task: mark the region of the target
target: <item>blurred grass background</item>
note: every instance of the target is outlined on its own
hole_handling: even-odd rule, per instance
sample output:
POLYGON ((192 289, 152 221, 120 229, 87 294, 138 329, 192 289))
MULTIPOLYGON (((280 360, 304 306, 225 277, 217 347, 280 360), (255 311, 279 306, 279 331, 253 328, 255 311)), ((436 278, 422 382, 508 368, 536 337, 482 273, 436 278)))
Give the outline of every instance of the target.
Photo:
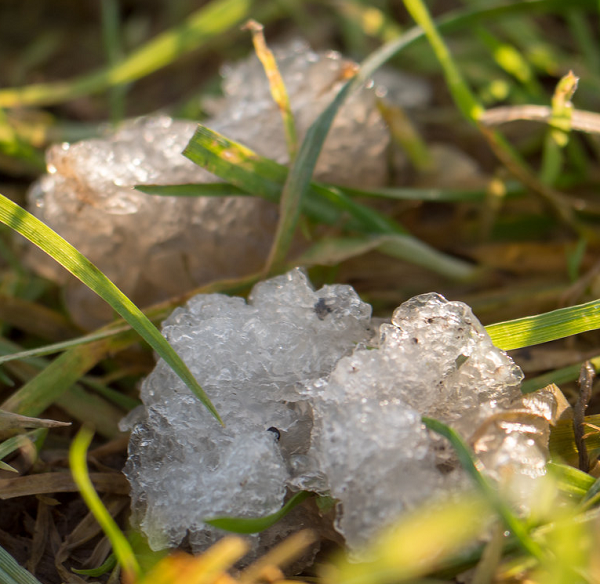
MULTIPOLYGON (((376 197, 378 210, 407 229, 418 241, 477 268, 477 277, 458 281, 376 250, 370 239, 326 249, 309 272, 314 283, 350 282, 382 317, 411 295, 434 290, 470 304, 485 325, 597 300, 600 290, 598 172, 600 145, 595 118, 588 133, 571 131, 571 126, 519 119, 499 127, 510 149, 495 144, 483 128, 467 121, 453 99, 461 90, 456 77, 443 72, 430 45, 424 39, 391 58, 389 66, 425 79, 433 89, 433 103, 412 113, 408 122, 402 112, 384 109, 398 148, 408 154, 410 165, 400 177, 390 171, 389 186, 395 193, 376 197), (457 157, 475 164, 481 179, 475 186, 456 173, 457 157), (446 147, 442 158, 432 155, 439 142, 446 147)), ((220 67, 252 52, 251 35, 240 27, 250 17, 262 22, 270 46, 301 36, 316 50, 336 49, 360 63, 385 43, 401 38, 415 23, 401 1, 214 0, 209 3, 186 0, 4 1, 0 7, 0 192, 23 206, 30 183, 44 172, 44 148, 52 143, 93 137, 126 118, 160 111, 202 122, 220 90, 220 67)), ((93 482, 111 513, 123 523, 127 510, 127 486, 119 472, 125 457, 126 438, 117 431, 118 420, 137 403, 137 383, 152 367, 152 356, 133 333, 117 324, 95 333, 92 343, 80 344, 81 331, 71 322, 60 287, 30 272, 20 261, 22 248, 8 228, 0 229, 0 353, 8 354, 75 339, 59 357, 39 354, 1 364, 2 409, 74 423, 72 428, 36 429, 6 447, 5 460, 22 475, 13 480, 9 471, 0 471, 0 544, 44 582, 79 581, 69 568, 103 563, 109 549, 90 520, 67 470, 67 451, 80 422, 92 423, 98 434, 92 448, 93 482)), ((580 79, 573 100, 575 111, 600 112, 599 10, 596 2, 535 0, 528 2, 500 2, 495 18, 473 17, 441 30, 452 57, 450 63, 488 114, 498 107, 546 106, 557 121, 569 96, 568 88, 555 89, 570 70, 580 79)), ((528 391, 555 380, 571 396, 582 360, 591 358, 597 369, 600 364, 599 333, 593 331, 513 353, 526 373, 528 391)), ((440 0, 425 3, 436 20, 452 19, 453 12, 492 10, 496 3, 440 0)), ((544 581, 576 582, 566 566, 575 556, 566 557, 554 580, 544 571, 544 581)), ((157 324, 181 298, 146 313, 157 324)), ((248 283, 216 283, 205 290, 245 291, 248 283)), ((535 569, 521 566, 523 577, 537 578, 535 569)), ((574 330, 579 320, 591 315, 569 313, 574 330)), ((589 414, 599 413, 599 400, 593 396, 589 414)), ((558 550, 565 542, 559 536, 550 544, 558 550)), ((7 426, 3 438, 15 435, 7 426)))

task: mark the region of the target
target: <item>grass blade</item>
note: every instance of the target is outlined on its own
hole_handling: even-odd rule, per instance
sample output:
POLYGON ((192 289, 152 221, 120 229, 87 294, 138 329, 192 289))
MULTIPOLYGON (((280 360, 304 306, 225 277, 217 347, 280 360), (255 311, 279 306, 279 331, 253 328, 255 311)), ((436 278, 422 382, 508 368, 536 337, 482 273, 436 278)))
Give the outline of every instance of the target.
POLYGON ((305 266, 316 265, 335 265, 350 258, 370 252, 378 248, 386 237, 358 236, 354 237, 324 238, 320 240, 303 253, 300 257, 295 259, 294 263, 305 266))
POLYGON ((210 196, 248 196, 249 193, 233 185, 225 183, 205 183, 201 184, 160 185, 137 185, 135 189, 146 194, 164 196, 187 197, 210 196))
MULTIPOLYGON (((357 74, 343 86, 334 99, 310 127, 301 145, 296 159, 288 175, 282 195, 282 200, 286 201, 286 207, 278 228, 276 241, 268 260, 266 270, 270 272, 282 263, 291 245, 302 205, 302 201, 306 196, 310 187, 310 182, 318 157, 335 116, 347 97, 364 83, 382 65, 393 56, 423 36, 423 29, 413 28, 398 39, 387 44, 375 52, 362 63, 357 74)), ((413 9, 425 31, 441 59, 450 88, 459 106, 472 121, 476 120, 483 111, 463 81, 435 27, 423 5, 417 0, 407 0, 406 4, 409 10, 413 9)), ((474 11, 450 16, 443 25, 455 24, 463 18, 467 19, 478 12, 474 11)), ((482 17, 486 10, 480 10, 478 16, 482 17)))
MULTIPOLYGON (((405 5, 415 20, 423 29, 443 70, 446 81, 456 104, 467 120, 473 123, 478 123, 485 111, 463 79, 433 21, 422 0, 404 0, 405 5)), ((528 186, 553 208, 556 215, 566 224, 583 237, 592 239, 596 238, 594 233, 580 224, 566 198, 559 192, 547 187, 544 183, 539 181, 535 175, 513 150, 505 139, 499 134, 479 124, 480 131, 492 148, 497 156, 516 177, 528 186)))
POLYGON ((457 432, 448 426, 434 419, 422 417, 423 424, 428 428, 449 440, 455 451, 460 463, 472 479, 482 494, 499 515, 518 541, 522 548, 537 559, 543 559, 543 552, 539 545, 528 534, 525 526, 502 499, 498 495, 494 488, 478 469, 476 461, 469 448, 457 432))
MULTIPOLYGON (((547 386, 553 383, 559 386, 568 382, 577 380, 579 376, 583 363, 579 363, 558 369, 524 381, 521 387, 522 393, 529 393, 547 386)), ((596 371, 596 373, 600 372, 600 355, 589 360, 596 371)))
POLYGON ((7 198, 0 194, 0 221, 8 226, 44 251, 100 296, 136 330, 150 345, 173 369, 218 421, 222 423, 216 410, 185 364, 152 323, 100 270, 65 240, 39 220, 7 198))
POLYGON ((282 77, 279 70, 274 56, 271 50, 267 46, 263 31, 264 27, 255 20, 249 20, 243 28, 250 30, 256 54, 262 64, 270 86, 271 95, 280 110, 284 126, 289 157, 292 161, 296 155, 297 145, 297 132, 288 94, 282 77))
POLYGON ((4 548, 0 547, 0 582, 3 584, 40 584, 42 583, 29 572, 19 565, 16 561, 4 548))
MULTIPOLYGON (((240 24, 250 16, 253 4, 251 0, 216 0, 193 13, 182 25, 166 31, 136 50, 127 58, 116 66, 100 70, 69 81, 44 84, 35 84, 25 87, 0 90, 0 107, 12 107, 30 105, 47 105, 57 103, 137 80, 171 63, 184 54, 206 44, 211 40, 240 24)), ((274 4, 261 12, 260 17, 264 20, 270 20, 278 11, 278 5, 274 4)))
POLYGON ((225 517, 205 519, 205 523, 217 528, 239 534, 248 534, 261 532, 273 525, 298 505, 313 494, 306 491, 302 491, 297 493, 287 501, 287 503, 278 511, 270 515, 260 518, 237 518, 225 517))
MULTIPOLYGON (((0 407, 24 415, 34 416, 38 414, 64 394, 67 389, 93 367, 110 353, 117 352, 133 344, 139 338, 123 320, 118 320, 98 330, 97 335, 104 331, 112 331, 112 335, 105 339, 71 348, 44 368, 41 372, 8 398, 0 407)), ((234 294, 247 291, 260 279, 259 274, 252 274, 241 278, 229 279, 213 282, 190 292, 174 301, 163 302, 147 309, 148 317, 155 321, 163 320, 178 306, 182 305, 187 299, 196 294, 225 293, 234 294)), ((96 428, 100 431, 100 425, 96 428)))
MULTIPOLYGON (((25 383, 9 400, 9 405, 24 415, 37 415, 49 404, 49 400, 78 420, 91 423, 102 436, 113 438, 119 435, 118 422, 124 411, 129 411, 139 405, 139 401, 113 390, 94 380, 82 377, 81 381, 93 389, 95 393, 87 392, 79 383, 62 383, 66 376, 71 376, 70 372, 55 368, 52 377, 47 375, 46 370, 50 364, 48 360, 37 357, 29 357, 22 363, 12 367, 15 376, 25 383), (119 409, 108 403, 107 399, 117 404, 119 409)), ((0 339, 0 352, 8 351, 13 353, 20 350, 19 345, 0 339)), ((108 351, 94 351, 92 359, 83 364, 89 368, 108 351)), ((85 372, 80 369, 77 361, 71 363, 77 368, 77 374, 81 377, 85 372)), ((129 336, 133 340, 136 335, 129 330, 129 336)))
MULTIPOLYGON (((354 201, 339 190, 313 181, 305 198, 301 199, 302 210, 311 218, 321 223, 340 224, 343 216, 351 216, 346 227, 374 235, 404 235, 405 239, 398 238, 393 246, 382 248, 382 252, 406 259, 411 262, 439 272, 447 277, 466 280, 474 277, 476 271, 472 265, 442 253, 407 234, 404 228, 378 212, 354 201), (402 243, 411 249, 400 255, 402 243)), ((199 126, 183 154, 195 163, 250 194, 256 195, 274 202, 279 200, 282 184, 286 181, 287 168, 255 153, 251 150, 203 126, 199 126)), ((298 158, 302 155, 302 148, 298 158)))
POLYGON ((453 565, 453 558, 463 556, 465 549, 477 550, 476 542, 489 525, 493 516, 489 504, 476 492, 470 492, 445 501, 437 501, 408 512, 373 541, 364 551, 365 561, 359 561, 349 558, 347 554, 339 554, 330 562, 319 567, 320 584, 441 584, 455 581, 454 575, 467 569, 470 565, 458 570, 451 568, 452 576, 447 578, 419 578, 453 565))
POLYGON ((475 122, 483 112, 483 108, 478 102, 464 81, 445 44, 438 32, 424 3, 420 0, 404 0, 405 6, 415 21, 424 31, 443 69, 447 85, 455 101, 465 118, 475 122))
POLYGON ((69 453, 69 461, 73 478, 78 487, 85 502, 112 544, 113 550, 122 568, 126 581, 133 581, 141 575, 140 568, 129 543, 104 505, 94 489, 88 473, 86 458, 88 448, 92 441, 93 433, 89 428, 82 427, 72 443, 69 453))
POLYGON ((94 333, 66 341, 59 342, 28 350, 22 350, 17 352, 4 355, 0 355, 0 365, 15 360, 22 360, 62 352, 74 347, 110 337, 121 331, 129 330, 129 328, 121 327, 121 329, 108 329, 110 330, 103 329, 94 333))
POLYGON ((511 350, 539 344, 563 338, 584 332, 600 328, 600 301, 596 300, 588 303, 560 309, 537 315, 489 325, 486 329, 495 345, 504 350, 511 350))
MULTIPOLYGON (((281 196, 280 220, 278 224, 274 243, 265 268, 267 274, 277 270, 283 262, 291 246, 295 233, 296 226, 299 219, 303 200, 309 190, 312 175, 330 127, 339 107, 328 107, 310 127, 301 145, 297 156, 287 176, 281 196)), ((344 101, 346 95, 354 87, 349 81, 340 91, 332 103, 340 103, 344 101)))
POLYGON ((112 570, 117 564, 117 559, 115 554, 111 553, 107 558, 101 565, 96 568, 88 569, 73 569, 73 572, 77 574, 82 575, 94 577, 99 577, 112 570))
POLYGON ((547 470, 555 476, 558 482, 558 486, 561 491, 576 497, 583 498, 582 502, 587 500, 596 493, 590 493, 591 488, 597 483, 592 476, 576 468, 567 465, 550 462, 547 465, 547 470))

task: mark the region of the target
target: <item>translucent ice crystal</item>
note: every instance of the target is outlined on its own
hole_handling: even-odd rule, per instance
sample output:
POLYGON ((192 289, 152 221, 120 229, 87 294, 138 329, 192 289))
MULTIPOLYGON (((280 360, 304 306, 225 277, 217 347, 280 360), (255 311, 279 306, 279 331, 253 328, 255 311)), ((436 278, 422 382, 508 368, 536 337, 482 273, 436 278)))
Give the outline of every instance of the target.
POLYGON ((255 286, 247 304, 243 299, 216 295, 199 296, 190 301, 185 309, 177 309, 165 323, 163 333, 188 364, 218 410, 227 427, 222 428, 162 361, 141 388, 145 411, 133 429, 126 473, 132 485, 133 506, 138 520, 154 548, 180 544, 187 531, 193 548, 201 547, 214 537, 213 530, 202 523, 204 518, 223 515, 236 516, 262 516, 277 511, 283 502, 290 473, 287 462, 291 456, 308 451, 312 421, 310 407, 300 390, 311 380, 329 374, 340 357, 351 352, 354 346, 369 336, 370 307, 362 302, 351 288, 346 286, 326 286, 315 293, 300 270, 255 286))
MULTIPOLYGON (((467 439, 472 436, 492 476, 506 456, 507 443, 484 425, 489 416, 509 410, 520 395, 521 371, 505 353, 494 347, 487 333, 464 303, 448 301, 436 293, 413 298, 395 310, 391 324, 383 324, 376 335, 370 327, 370 309, 349 286, 327 286, 315 292, 301 272, 297 270, 257 285, 247 301, 220 295, 197 296, 167 319, 162 332, 184 358, 223 417, 227 427, 221 428, 163 361, 142 385, 144 408, 128 421, 132 433, 126 472, 132 486, 134 519, 148 535, 153 548, 179 544, 187 533, 193 548, 199 551, 220 535, 202 520, 216 516, 262 517, 280 508, 288 490, 304 489, 333 496, 337 501, 335 527, 354 551, 406 510, 442 490, 460 488, 466 478, 439 440, 425 429, 420 416, 433 416, 455 427, 467 439)), ((259 547, 306 524, 318 527, 318 518, 297 514, 254 539, 259 547)), ((515 458, 510 459, 524 472, 539 464, 539 457, 515 458)), ((541 417, 552 404, 536 397, 528 407, 541 417)))
POLYGON ((464 303, 449 302, 440 295, 431 293, 418 296, 404 303, 394 312, 391 325, 381 325, 378 349, 357 348, 352 355, 341 359, 327 381, 317 383, 311 390, 314 413, 313 443, 310 454, 319 461, 318 469, 325 475, 332 494, 340 501, 337 526, 351 548, 357 548, 366 543, 386 523, 402 511, 438 491, 445 483, 457 479, 442 474, 438 467, 447 461, 448 455, 434 447, 434 443, 421 424, 421 415, 437 418, 468 434, 482 419, 482 406, 492 404, 495 409, 517 397, 522 373, 506 354, 494 347, 485 330, 464 303))
MULTIPOLYGON (((195 123, 162 116, 129 121, 115 133, 99 139, 53 146, 47 152, 48 174, 35 184, 29 196, 32 211, 93 261, 131 298, 142 306, 172 296, 215 279, 242 275, 259 269, 267 255, 277 219, 277 205, 249 197, 227 197, 174 198, 145 195, 132 189, 135 184, 175 184, 216 182, 217 178, 180 155, 197 127, 195 123)), ((318 179, 360 187, 381 186, 386 180, 386 152, 389 136, 375 105, 375 88, 364 88, 350 97, 337 116, 316 167, 318 179)), ((266 77, 256 56, 228 69, 224 82, 225 97, 220 109, 205 125, 281 163, 289 162, 280 112, 270 95, 266 77)), ((356 65, 335 53, 317 53, 298 43, 276 54, 288 90, 300 138, 337 92, 356 65)), ((91 327, 110 316, 110 312, 89 290, 71 279, 66 298, 77 321, 91 327)), ((46 276, 66 283, 69 276, 42 253, 32 249, 30 262, 46 276)))

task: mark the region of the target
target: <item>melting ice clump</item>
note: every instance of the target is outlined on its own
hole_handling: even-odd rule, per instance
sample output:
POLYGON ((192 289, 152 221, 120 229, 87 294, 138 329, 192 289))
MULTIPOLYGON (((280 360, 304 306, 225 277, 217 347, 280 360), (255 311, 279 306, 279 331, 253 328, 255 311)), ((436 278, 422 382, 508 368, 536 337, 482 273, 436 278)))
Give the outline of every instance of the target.
MULTIPOLYGON (((198 125, 192 121, 175 120, 163 115, 126 122, 115 134, 71 144, 55 145, 47 151, 48 174, 35 184, 29 195, 31 211, 93 261, 137 304, 146 305, 186 291, 215 279, 238 276, 260 270, 267 255, 277 221, 277 205, 252 197, 206 197, 192 198, 148 196, 131 188, 139 184, 175 184, 220 182, 218 178, 181 155, 198 125)), ((382 86, 365 87, 352 95, 337 115, 318 162, 315 175, 320 180, 366 188, 383 185, 387 179, 387 149, 390 137, 376 106, 376 92, 381 93, 382 86)), ((282 164, 289 162, 280 112, 269 93, 268 81, 256 56, 228 69, 224 81, 225 98, 212 118, 204 122, 208 127, 282 164)), ((356 65, 335 53, 317 53, 298 43, 276 53, 288 91, 300 138, 334 97, 356 65)), ((29 262, 45 276, 69 285, 66 298, 77 322, 91 328, 113 314, 89 289, 72 279, 46 255, 32 248, 29 262)), ((413 103, 414 95, 395 92, 395 98, 413 103)))
MULTIPOLYGON (((521 371, 505 353, 494 347, 487 333, 464 303, 447 301, 439 294, 426 294, 411 299, 396 310, 391 323, 372 330, 370 306, 362 302, 350 286, 335 285, 314 291, 300 270, 257 284, 247 301, 218 294, 197 296, 167 319, 162 332, 188 364, 227 424, 222 428, 162 360, 142 386, 143 409, 127 421, 132 433, 126 472, 132 487, 134 519, 148 536, 153 547, 178 546, 187 534, 193 550, 202 550, 220 534, 202 521, 215 516, 260 517, 280 509, 287 492, 302 489, 333 495, 337 502, 335 528, 353 551, 406 510, 442 490, 459 488, 465 479, 449 450, 421 424, 421 414, 441 419, 469 437, 490 413, 505 411, 520 394, 521 371)), ((306 525, 326 530, 326 521, 308 507, 254 538, 257 550, 306 525)), ((528 472, 527 463, 516 472, 528 472)))

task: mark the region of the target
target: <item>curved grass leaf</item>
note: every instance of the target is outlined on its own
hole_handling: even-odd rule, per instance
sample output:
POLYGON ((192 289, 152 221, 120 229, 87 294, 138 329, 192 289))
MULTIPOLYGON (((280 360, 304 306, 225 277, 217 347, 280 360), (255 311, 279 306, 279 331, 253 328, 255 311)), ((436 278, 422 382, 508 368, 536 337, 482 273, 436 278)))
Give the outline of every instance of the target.
POLYGON ((95 490, 89 477, 86 459, 88 449, 94 433, 88 428, 82 427, 72 442, 69 453, 69 461, 73 478, 79 489, 86 504, 110 541, 114 552, 122 568, 126 581, 134 581, 133 577, 139 578, 141 570, 129 543, 104 505, 95 490))
POLYGON ((49 255, 100 296, 118 313, 124 318, 173 369, 218 421, 222 423, 216 410, 185 364, 152 323, 98 268, 66 241, 42 222, 6 197, 0 194, 0 221, 29 240, 49 255))
POLYGON ((293 160, 295 156, 297 148, 297 134, 295 122, 286 87, 280 72, 274 55, 267 45, 264 35, 264 26, 255 20, 249 20, 243 28, 251 31, 255 52, 261 63, 269 83, 271 96, 277 105, 281 115, 284 126, 289 158, 293 160))
POLYGON ((111 553, 107 558, 101 565, 96 568, 88 569, 72 569, 74 573, 81 575, 89 576, 94 577, 98 577, 110 571, 115 567, 117 563, 117 559, 115 554, 111 553))
MULTIPOLYGON (((588 489, 580 503, 580 510, 585 511, 597 505, 600 501, 600 479, 596 479, 593 483, 588 489)), ((587 473, 583 473, 588 477, 587 473)))
POLYGON ((499 515, 518 541, 521 547, 537 559, 543 559, 543 552, 539 544, 532 539, 523 523, 499 496, 494 488, 478 469, 476 459, 464 441, 455 430, 437 420, 422 416, 422 423, 428 428, 446 438, 452 445, 462 466, 472 479, 482 494, 499 515))
POLYGON ((377 249, 388 236, 356 236, 357 237, 322 238, 307 250, 299 257, 294 259, 294 263, 305 266, 316 265, 336 265, 341 262, 377 249))
POLYGON ((290 498, 286 504, 278 511, 270 515, 260 518, 237 518, 225 517, 205 519, 204 522, 216 528, 240 534, 248 534, 260 532, 270 527, 286 515, 293 509, 313 494, 306 491, 301 491, 290 498))
POLYGON ((465 117, 473 122, 477 120, 483 112, 483 108, 478 102, 466 84, 458 68, 451 57, 447 47, 434 24, 424 3, 420 0, 404 0, 404 5, 418 25, 423 29, 442 67, 447 85, 457 105, 465 117))
POLYGON ((485 327, 495 345, 504 350, 511 350, 539 344, 563 338, 584 332, 600 328, 600 300, 560 309, 537 315, 494 324, 485 327))

